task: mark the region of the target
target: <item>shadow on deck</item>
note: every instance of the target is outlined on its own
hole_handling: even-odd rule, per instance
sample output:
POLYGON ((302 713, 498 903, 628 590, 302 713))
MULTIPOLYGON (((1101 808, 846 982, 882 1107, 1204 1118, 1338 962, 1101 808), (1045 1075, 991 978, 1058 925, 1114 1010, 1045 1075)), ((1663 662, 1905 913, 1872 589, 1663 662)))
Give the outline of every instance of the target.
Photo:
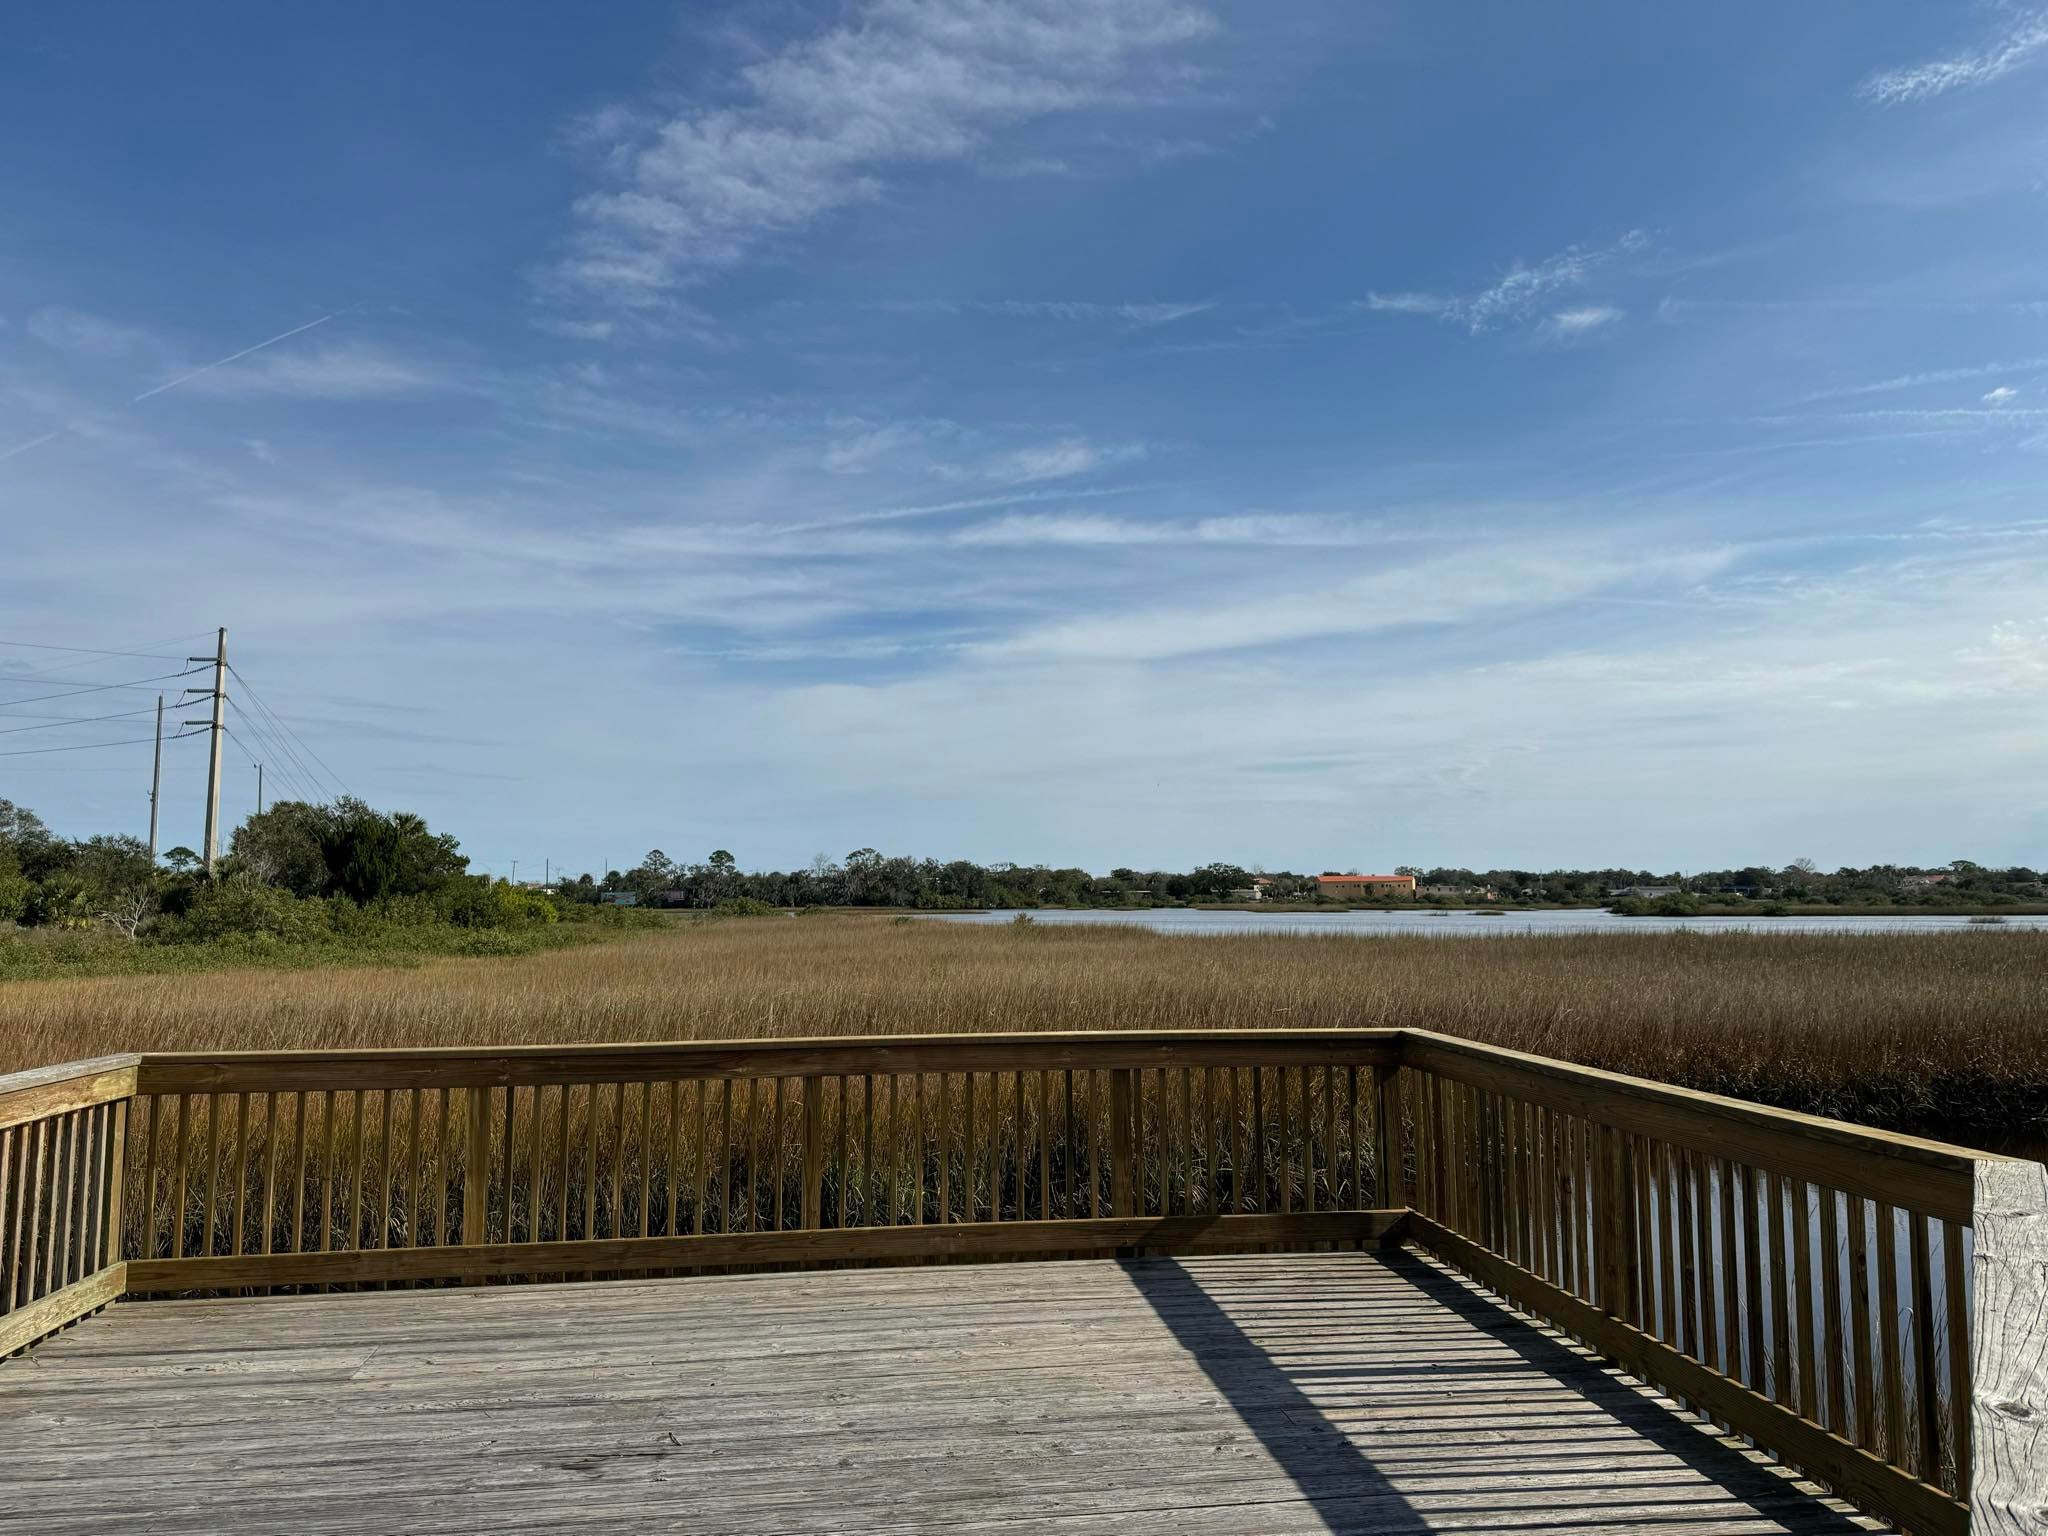
POLYGON ((1843 1532, 1876 1529, 1413 1253, 1394 1251, 939 1267, 133 1304, 104 1313, 0 1369, 0 1443, 9 1446, 0 1532, 484 1530, 786 1532, 1360 1533, 1443 1531, 1843 1532))

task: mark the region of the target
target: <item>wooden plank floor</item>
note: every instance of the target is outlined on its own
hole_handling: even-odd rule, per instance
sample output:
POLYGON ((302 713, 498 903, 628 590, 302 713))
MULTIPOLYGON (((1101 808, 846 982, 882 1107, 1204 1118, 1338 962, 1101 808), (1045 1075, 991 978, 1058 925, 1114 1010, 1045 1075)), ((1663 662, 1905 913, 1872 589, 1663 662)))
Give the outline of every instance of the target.
POLYGON ((1740 1533, 1878 1530, 1723 1443, 1665 1402, 1605 1371, 1422 1258, 1397 1252, 947 1267, 121 1305, 0 1366, 0 1533, 526 1531, 719 1533, 1048 1532, 1133 1536, 1440 1531, 1740 1533))

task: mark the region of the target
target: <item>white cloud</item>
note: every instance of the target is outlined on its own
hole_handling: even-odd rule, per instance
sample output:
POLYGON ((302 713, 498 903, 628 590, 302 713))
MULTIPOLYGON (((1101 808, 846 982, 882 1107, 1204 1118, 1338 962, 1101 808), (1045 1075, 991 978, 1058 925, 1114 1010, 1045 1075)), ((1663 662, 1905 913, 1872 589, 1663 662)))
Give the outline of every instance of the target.
POLYGON ((2009 362, 1946 368, 1896 376, 1864 384, 1815 391, 1799 397, 1802 403, 1888 392, 2004 374, 2048 369, 2048 358, 2036 357, 2009 362))
POLYGON ((435 370, 369 346, 345 346, 307 353, 275 352, 254 360, 213 369, 188 380, 187 392, 231 396, 276 395, 307 399, 354 400, 413 394, 448 386, 448 380, 435 370))
POLYGON ((1859 87, 1858 94, 1882 105, 1900 105, 1990 83, 2048 53, 2048 14, 2031 10, 2018 17, 2005 32, 1987 46, 1976 51, 1881 73, 1868 79, 1859 87))
POLYGON ((1125 518, 1102 514, 1061 513, 1057 514, 1014 514, 961 529, 952 541, 967 546, 1036 546, 1225 545, 1282 548, 1343 548, 1398 539, 1378 522, 1302 515, 1250 514, 1184 521, 1125 518))
POLYGON ((1119 322, 1142 328, 1166 325, 1216 308, 1216 300, 1107 303, 1081 300, 977 300, 917 299, 876 301, 870 308, 889 313, 958 315, 985 314, 1016 318, 1041 318, 1079 322, 1119 322))
POLYGON ((1582 334, 1622 319, 1625 312, 1614 306, 1583 306, 1557 312, 1552 315, 1549 326, 1562 336, 1570 336, 1582 334))
POLYGON ((992 457, 982 467, 983 475, 1005 483, 1018 484, 1076 476, 1119 463, 1142 459, 1147 452, 1143 444, 1099 445, 1079 436, 1050 443, 1011 450, 992 457))
POLYGON ((1722 549, 1688 550, 1630 558, 1609 549, 1544 546, 1477 549, 1391 569, 1377 570, 1328 587, 1192 607, 1168 607, 1059 622, 1018 635, 993 649, 1005 654, 1132 661, 1165 659, 1327 637, 1366 634, 1419 624, 1452 624, 1524 608, 1546 607, 1651 580, 1666 584, 1702 580, 1728 565, 1733 553, 1722 549))
POLYGON ((117 355, 133 352, 152 344, 153 339, 148 331, 102 317, 61 307, 46 307, 32 313, 24 325, 28 333, 45 344, 62 350, 117 355))
MULTIPOLYGON (((1154 54, 1206 36, 1215 26, 1208 14, 1176 0, 1028 0, 1009 6, 982 0, 869 0, 852 19, 740 70, 739 103, 687 112, 619 143, 608 158, 619 168, 617 186, 579 201, 580 232, 560 274, 570 285, 627 305, 653 304, 663 292, 739 261, 765 236, 795 230, 830 211, 882 195, 886 172, 903 165, 969 160, 1000 127, 1135 97, 1134 78, 1154 54)), ((631 131, 630 118, 603 124, 631 131)))
POLYGON ((1999 386, 1980 396, 1983 403, 1995 406, 2001 406, 2018 397, 2018 391, 2008 386, 1999 386))
MULTIPOLYGON (((1517 263, 1506 275, 1487 288, 1464 296, 1412 291, 1370 294, 1360 305, 1367 310, 1430 315, 1454 321, 1475 334, 1526 318, 1552 294, 1583 285, 1595 271, 1618 258, 1646 249, 1650 238, 1644 230, 1630 230, 1610 245, 1599 247, 1573 246, 1533 266, 1517 263)), ((1606 315, 1601 306, 1566 313, 1606 315)))

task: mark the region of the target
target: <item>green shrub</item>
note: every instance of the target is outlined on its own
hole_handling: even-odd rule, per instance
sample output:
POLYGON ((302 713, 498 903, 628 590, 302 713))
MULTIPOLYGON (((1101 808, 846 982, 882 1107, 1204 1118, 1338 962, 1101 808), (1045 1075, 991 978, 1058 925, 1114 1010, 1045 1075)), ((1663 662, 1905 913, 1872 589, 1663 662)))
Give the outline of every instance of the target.
POLYGON ((780 915, 780 909, 754 898, 739 897, 720 900, 712 910, 716 915, 732 917, 755 917, 780 915))

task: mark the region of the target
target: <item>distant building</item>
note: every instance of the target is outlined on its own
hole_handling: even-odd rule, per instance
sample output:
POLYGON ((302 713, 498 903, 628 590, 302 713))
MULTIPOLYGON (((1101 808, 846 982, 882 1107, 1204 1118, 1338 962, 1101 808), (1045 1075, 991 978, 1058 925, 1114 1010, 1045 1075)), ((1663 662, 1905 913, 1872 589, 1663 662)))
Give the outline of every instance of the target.
POLYGON ((1951 883, 1953 877, 1951 873, 1943 872, 1939 873, 1908 875, 1901 878, 1901 885, 1908 888, 1924 888, 1951 883))
POLYGON ((1492 901, 1498 899, 1498 893, 1493 886, 1466 886, 1440 884, 1418 886, 1420 896, 1441 900, 1451 899, 1492 901))
POLYGON ((600 904, 626 907, 637 906, 640 900, 636 892, 605 892, 599 898, 600 904))
POLYGON ((1379 895, 1403 895, 1414 897, 1417 887, 1416 879, 1413 875, 1347 874, 1325 873, 1317 877, 1318 892, 1341 897, 1361 897, 1379 895))
POLYGON ((1234 902, 1253 902, 1263 900, 1264 894, 1263 889, 1255 885, 1252 887, 1228 890, 1225 898, 1234 902))
POLYGON ((1611 890, 1608 894, 1613 898, 1633 898, 1656 899, 1679 894, 1681 887, 1673 885, 1632 885, 1611 890))

